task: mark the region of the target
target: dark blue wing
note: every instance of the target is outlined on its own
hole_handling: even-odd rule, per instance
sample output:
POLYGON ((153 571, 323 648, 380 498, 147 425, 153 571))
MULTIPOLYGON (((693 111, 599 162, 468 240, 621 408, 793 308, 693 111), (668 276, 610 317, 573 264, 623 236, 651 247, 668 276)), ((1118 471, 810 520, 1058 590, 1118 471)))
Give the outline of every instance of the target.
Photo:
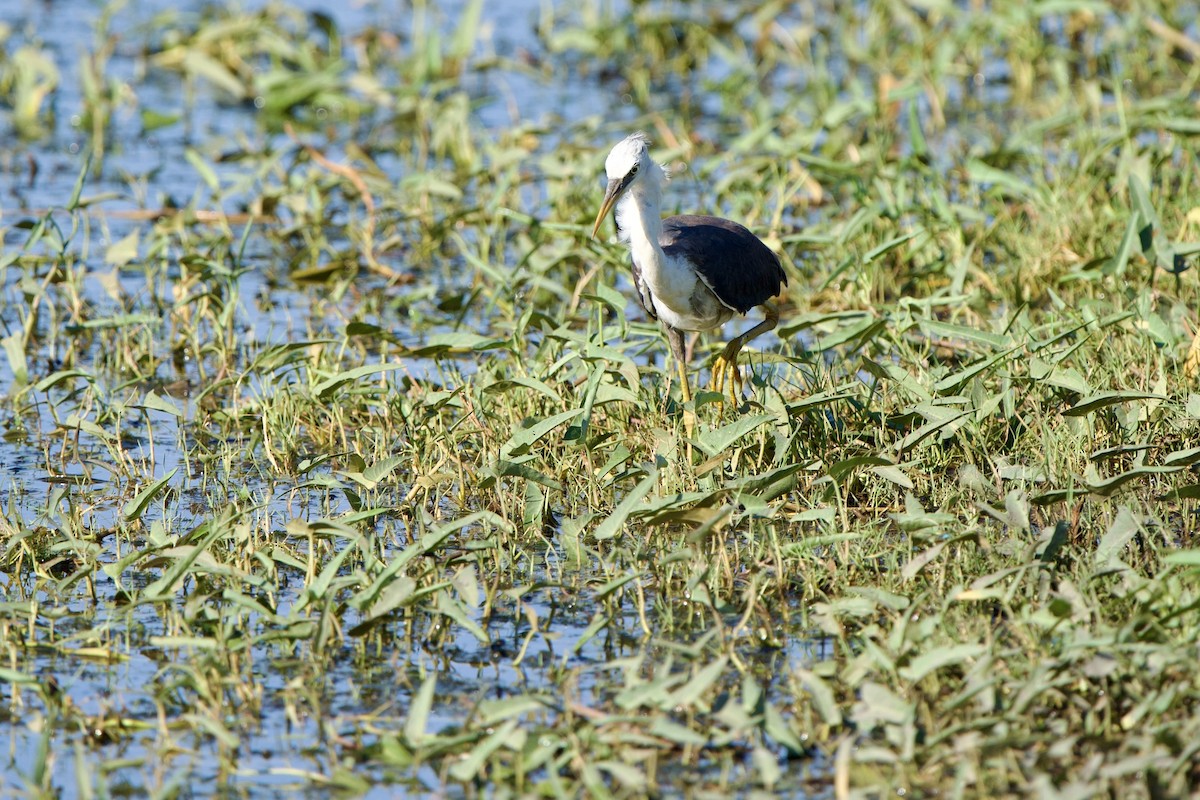
MULTIPOLYGON (((691 263, 702 280, 724 305, 742 314, 764 303, 780 292, 787 280, 777 255, 744 226, 724 218, 696 215, 679 215, 664 219, 660 243, 668 257, 681 256, 691 263)), ((639 295, 643 295, 638 268, 634 264, 635 283, 639 284, 639 295)))

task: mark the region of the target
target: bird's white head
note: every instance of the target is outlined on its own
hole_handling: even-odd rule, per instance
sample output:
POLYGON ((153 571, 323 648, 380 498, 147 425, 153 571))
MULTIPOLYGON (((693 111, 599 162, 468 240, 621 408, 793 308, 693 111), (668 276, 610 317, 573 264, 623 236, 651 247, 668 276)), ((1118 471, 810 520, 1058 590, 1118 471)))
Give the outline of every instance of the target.
POLYGON ((604 200, 595 222, 592 233, 593 238, 609 211, 626 192, 635 191, 651 195, 656 202, 661 188, 661 183, 669 177, 666 168, 654 162, 649 153, 649 140, 644 133, 639 132, 630 135, 613 147, 604 163, 608 183, 604 200))
POLYGON ((605 167, 607 177, 610 181, 623 179, 632 173, 636 176, 644 164, 648 165, 651 161, 649 154, 649 139, 642 131, 630 135, 613 147, 606 160, 605 167))

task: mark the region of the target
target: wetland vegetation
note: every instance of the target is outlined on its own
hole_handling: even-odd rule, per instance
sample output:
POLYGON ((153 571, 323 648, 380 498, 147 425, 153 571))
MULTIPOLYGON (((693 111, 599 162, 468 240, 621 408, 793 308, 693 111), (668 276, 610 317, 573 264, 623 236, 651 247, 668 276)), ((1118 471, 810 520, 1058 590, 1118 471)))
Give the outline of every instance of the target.
MULTIPOLYGON (((0 21, 0 670, 1 794, 32 797, 349 795, 431 791, 451 796, 705 796, 766 792, 802 797, 1183 796, 1200 784, 1199 336, 1200 32, 1196 2, 762 2, 365 3, 334 13, 289 3, 20 1, 0 21), (721 214, 746 223, 780 254, 789 278, 779 328, 743 351, 746 390, 741 407, 699 391, 690 439, 664 336, 634 303, 625 249, 590 235, 610 145, 641 128, 673 172, 665 210, 721 214)), ((702 378, 737 322, 697 344, 692 375, 702 378)))

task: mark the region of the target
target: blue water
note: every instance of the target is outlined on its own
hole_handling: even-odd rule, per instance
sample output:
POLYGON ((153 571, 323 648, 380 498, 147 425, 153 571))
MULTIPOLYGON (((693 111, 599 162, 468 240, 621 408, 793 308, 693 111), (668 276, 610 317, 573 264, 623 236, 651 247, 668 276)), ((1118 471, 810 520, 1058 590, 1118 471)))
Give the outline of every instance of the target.
MULTIPOLYGON (((278 796, 301 790, 313 796, 334 793, 322 780, 344 766, 383 784, 372 794, 391 797, 396 788, 435 790, 441 779, 430 766, 405 775, 354 754, 375 744, 382 729, 403 714, 424 670, 439 670, 439 697, 428 724, 431 732, 456 727, 477 700, 554 691, 549 670, 576 670, 577 701, 587 706, 611 681, 611 659, 654 655, 633 613, 576 649, 595 611, 587 590, 545 588, 523 598, 548 628, 534 634, 519 607, 495 609, 487 645, 457 627, 446 647, 423 647, 423 637, 440 635, 435 617, 387 620, 385 642, 411 645, 377 655, 371 633, 314 657, 304 645, 252 645, 239 657, 253 660, 254 687, 216 685, 215 691, 261 707, 261 725, 237 735, 233 773, 221 773, 221 739, 172 720, 204 717, 207 685, 185 669, 204 660, 176 639, 176 615, 203 624, 203 595, 168 614, 153 605, 124 605, 125 590, 142 589, 155 576, 129 570, 76 583, 67 548, 56 595, 27 595, 27 587, 0 572, 0 589, 12 606, 0 619, 28 620, 31 602, 41 609, 31 641, 57 643, 22 655, 21 668, 45 687, 42 693, 0 682, 0 798, 19 792, 35 772, 43 730, 52 738, 49 786, 61 796, 140 794, 177 783, 182 796, 278 796), (315 701, 299 687, 316 685, 323 692, 315 701)), ((170 292, 171 286, 151 287, 137 269, 112 272, 104 250, 146 223, 136 212, 190 203, 211 209, 210 191, 184 153, 197 147, 223 184, 244 180, 238 160, 222 163, 212 157, 242 144, 287 146, 287 136, 266 127, 254 102, 236 103, 202 83, 190 99, 181 93, 179 76, 157 71, 141 57, 139 44, 178 18, 204 14, 204 2, 137 0, 111 6, 91 0, 10 0, 0 6, 0 25, 9 29, 8 53, 25 44, 46 50, 61 73, 42 136, 23 141, 11 136, 11 110, 0 107, 0 220, 7 249, 23 246, 29 226, 50 213, 65 237, 74 222, 64 208, 90 155, 78 61, 98 46, 96 30, 104 18, 117 42, 103 74, 137 95, 115 105, 103 152, 94 154, 83 197, 100 199, 65 249, 87 269, 82 288, 94 321, 128 313, 110 294, 113 281, 143 309, 153 291, 170 292), (179 122, 145 132, 144 110, 179 118, 179 122)), ((170 491, 145 509, 146 547, 175 540, 220 511, 208 505, 220 489, 237 507, 259 506, 245 517, 254 530, 269 531, 302 558, 308 543, 282 533, 290 520, 336 516, 351 509, 342 493, 302 488, 251 459, 234 474, 200 472, 192 463, 205 450, 192 431, 196 398, 209 376, 191 359, 173 368, 168 358, 156 377, 187 388, 159 391, 180 413, 132 410, 122 424, 122 455, 139 475, 173 476, 170 491)), ((64 435, 57 423, 75 413, 87 417, 68 378, 18 418, 0 409, 0 507, 16 529, 56 531, 110 567, 127 554, 113 534, 129 498, 124 469, 111 463, 111 452, 89 436, 64 435), (87 493, 63 481, 82 481, 87 493)), ((601 79, 544 51, 535 30, 546 8, 541 0, 487 2, 476 60, 489 68, 468 71, 463 80, 474 101, 471 123, 488 132, 529 124, 542 131, 545 152, 552 152, 580 119, 597 118, 597 168, 607 145, 638 112, 613 77, 601 79)), ((250 235, 238 281, 238 340, 251 354, 270 344, 298 341, 344 324, 320 291, 287 281, 269 249, 250 235)), ((371 26, 405 37, 416 35, 412 7, 402 2, 329 4, 307 0, 293 7, 330 13, 345 38, 371 26)), ((23 331, 22 270, 0 268, 0 339, 23 331)), ((288 624, 305 576, 296 574, 277 602, 275 623, 251 611, 237 612, 247 632, 288 624)), ((62 354, 40 349, 36 338, 26 356, 34 381, 55 370, 62 354)), ((703 202, 704 184, 685 170, 672 186, 682 204, 703 202)), ((819 657, 806 641, 773 654, 778 670, 819 657)), ((9 359, 0 354, 0 397, 22 393, 9 359)), ((429 19, 448 35, 462 3, 441 3, 429 19)), ((390 521, 379 527, 391 554, 403 547, 403 528, 390 521)), ((419 378, 438 366, 416 360, 407 366, 419 378)), ((74 353, 80 370, 104 353, 74 353)), ((329 475, 327 465, 301 477, 308 481, 329 475)), ((264 389, 252 382, 243 388, 248 400, 264 389)), ((529 213, 545 214, 535 190, 529 213)), ((350 611, 340 617, 348 627, 360 620, 350 611)), ((467 323, 483 329, 487 320, 468 317, 467 323)), ((238 213, 236 194, 223 210, 238 213)), ((368 276, 364 289, 383 286, 368 276)), ((326 155, 339 158, 336 141, 326 155)))
MULTIPOLYGON (((439 788, 442 779, 429 765, 412 773, 389 768, 368 755, 404 712, 428 671, 440 674, 430 731, 453 729, 480 701, 557 692, 562 673, 570 672, 571 701, 588 708, 614 689, 613 660, 643 658, 645 671, 661 667, 671 648, 644 636, 632 600, 619 602, 617 620, 581 645, 597 607, 593 583, 558 587, 552 575, 565 556, 549 545, 521 600, 505 599, 487 622, 478 606, 467 609, 470 620, 487 627, 488 643, 434 615, 393 615, 371 631, 314 655, 307 646, 278 641, 233 650, 251 663, 254 686, 217 686, 217 690, 262 710, 260 726, 238 732, 233 773, 222 773, 219 737, 159 721, 158 702, 175 718, 203 713, 205 682, 184 672, 190 645, 175 639, 179 615, 200 628, 207 620, 202 587, 191 586, 170 613, 151 605, 125 606, 123 589, 142 588, 153 578, 130 570, 72 583, 70 560, 61 561, 59 594, 27 596, 28 588, 0 570, 0 633, 22 649, 21 669, 56 690, 45 695, 0 681, 0 798, 15 794, 34 769, 43 729, 53 738, 50 787, 63 797, 83 796, 76 774, 95 792, 139 796, 178 780, 182 796, 333 796, 337 790, 323 781, 343 767, 380 783, 371 796, 439 788), (85 730, 83 721, 134 721, 125 730, 85 730), (15 629, 33 602, 40 610, 33 634, 15 629), (534 610, 541 628, 534 632, 521 604, 534 610)), ((251 101, 237 102, 203 83, 187 98, 177 74, 157 70, 142 57, 140 43, 160 36, 179 17, 194 19, 206 12, 200 0, 135 0, 110 6, 93 0, 0 0, 1 45, 10 53, 25 44, 46 50, 61 74, 41 136, 23 141, 12 135, 12 110, 0 106, 0 259, 24 245, 30 225, 48 214, 66 235, 74 220, 63 210, 90 154, 78 61, 98 47, 96 28, 107 13, 116 43, 104 75, 137 95, 116 103, 103 154, 92 160, 84 197, 99 198, 66 250, 87 269, 82 291, 93 321, 128 311, 110 294, 114 281, 140 312, 172 286, 150 286, 137 268, 113 273, 104 250, 147 223, 136 213, 177 205, 215 206, 199 171, 184 156, 194 147, 222 183, 246 186, 225 201, 230 215, 255 193, 240 161, 221 154, 295 146, 251 101), (142 112, 180 117, 175 123, 146 133, 142 112)), ((543 160, 567 146, 594 148, 597 202, 602 188, 601 167, 606 149, 643 118, 616 65, 596 65, 577 53, 551 53, 537 31, 546 14, 597 15, 619 25, 629 3, 580 1, 567 9, 543 0, 488 0, 480 39, 461 84, 471 97, 470 123, 485 137, 522 126, 536 132, 543 160)), ((200 363, 166 359, 156 375, 180 414, 131 410, 122 424, 121 452, 136 475, 173 476, 169 492, 145 509, 146 548, 175 540, 223 510, 210 506, 212 496, 224 496, 256 535, 269 535, 294 558, 307 558, 310 542, 287 525, 352 510, 327 464, 290 478, 252 453, 229 471, 194 469, 205 450, 202 431, 193 430, 197 402, 211 376, 200 363)), ((57 424, 75 412, 87 416, 70 381, 38 395, 38 403, 18 416, 10 410, 20 388, 8 357, 0 356, 0 511, 15 529, 56 531, 110 567, 126 554, 114 535, 130 495, 126 474, 94 438, 65 435, 57 424), (75 492, 63 478, 87 482, 88 493, 75 492)), ((236 338, 247 353, 340 331, 347 315, 325 288, 294 283, 276 253, 251 230, 237 280, 236 338)), ((708 87, 738 82, 754 70, 732 50, 688 76, 673 76, 651 89, 653 109, 669 109, 690 91, 697 110, 693 135, 716 142, 737 141, 745 115, 708 87)), ((1012 93, 1004 60, 948 89, 949 129, 929 144, 935 161, 977 149, 1012 93)), ((395 35, 400 45, 421 34, 412 2, 301 2, 291 7, 330 14, 346 42, 369 27, 395 35)), ((828 640, 817 634, 790 637, 781 648, 759 648, 748 634, 741 652, 759 674, 782 680, 792 669, 833 657, 828 640)), ((703 164, 676 164, 667 205, 682 210, 714 211, 712 186, 735 166, 735 154, 703 164)), ((272 614, 238 607, 243 631, 282 630, 309 620, 291 617, 307 578, 279 562, 287 583, 272 614)), ((807 122, 816 114, 802 69, 781 69, 761 97, 807 122)), ((808 47, 848 77, 841 101, 863 101, 874 77, 837 50, 819 24, 808 47)), ((23 331, 23 270, 0 266, 0 340, 23 331)), ((799 3, 758 31, 746 20, 739 31, 747 41, 799 31, 817 14, 799 3)), ((410 533, 400 519, 383 519, 375 527, 384 559, 403 551, 410 533)), ((34 340, 27 356, 34 381, 60 368, 63 356, 34 340)), ((428 11, 427 22, 448 37, 466 3, 455 0, 428 11)), ((784 230, 821 224, 824 208, 785 209, 784 230)), ((660 608, 685 615, 687 601, 661 597, 645 586, 651 628, 660 608)), ((521 212, 548 217, 543 189, 532 181, 521 212)), ((374 321, 405 343, 417 342, 397 313, 374 321)), ((438 377, 439 363, 410 359, 405 366, 416 378, 438 377)), ((368 274, 355 290, 404 292, 368 274)), ((706 4, 664 3, 670 14, 707 13, 706 4)), ((467 329, 486 333, 486 314, 475 310, 463 319, 467 329)), ((348 143, 314 136, 336 162, 348 143)), ((247 403, 270 389, 253 379, 240 388, 247 403)), ((83 371, 106 355, 93 350, 74 354, 83 371)), ((335 537, 322 559, 357 545, 335 537)), ((382 156, 378 165, 401 181, 401 165, 382 156)), ((445 499, 433 510, 452 520, 459 512, 445 499)), ((363 620, 350 609, 338 616, 348 629, 363 620)), ((546 715, 562 714, 563 697, 551 696, 546 715)), ((412 305, 428 314, 434 301, 419 296, 412 305)), ((147 387, 108 388, 142 398, 147 387)), ((318 121, 334 118, 337 109, 314 109, 318 121)), ((449 367, 470 375, 470 358, 449 367)), ((919 115, 929 117, 928 101, 917 97, 919 115)), ((771 350, 779 341, 765 336, 758 344, 771 350)))

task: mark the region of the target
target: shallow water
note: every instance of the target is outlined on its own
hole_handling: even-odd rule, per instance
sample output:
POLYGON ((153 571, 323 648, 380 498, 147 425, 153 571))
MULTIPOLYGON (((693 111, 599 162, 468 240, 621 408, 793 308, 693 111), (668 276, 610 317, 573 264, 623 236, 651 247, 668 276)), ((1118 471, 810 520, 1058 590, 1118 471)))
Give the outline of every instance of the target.
MULTIPOLYGON (((401 718, 427 672, 440 674, 429 730, 454 730, 481 700, 551 692, 564 671, 584 708, 621 688, 613 661, 641 659, 642 673, 680 668, 670 660, 673 645, 644 634, 634 601, 625 596, 613 621, 589 639, 601 570, 568 586, 554 582, 564 554, 549 542, 541 563, 524 567, 530 586, 519 602, 509 599, 485 616, 479 605, 466 609, 473 624, 486 626, 488 643, 430 613, 397 614, 314 659, 286 641, 250 641, 241 652, 251 662, 261 723, 238 740, 231 759, 213 733, 159 723, 160 702, 179 716, 206 700, 182 672, 198 658, 156 604, 123 605, 124 588, 145 588, 158 574, 101 574, 83 590, 70 581, 71 563, 60 566, 60 597, 28 596, 31 586, 0 577, 10 618, 28 619, 30 603, 53 610, 36 624, 55 627, 60 647, 38 649, 36 631, 24 671, 58 685, 58 702, 88 720, 130 720, 138 725, 118 733, 54 726, 54 750, 106 765, 97 775, 111 793, 138 794, 178 779, 182 796, 275 796, 299 789, 320 797, 338 793, 325 779, 345 766, 381 783, 367 794, 390 797, 399 789, 436 791, 443 781, 431 765, 409 772, 352 754, 367 751, 388 733, 376 720, 401 718), (531 607, 540 625, 536 633, 520 605, 531 607), (304 685, 319 685, 320 697, 305 697, 304 685)), ((253 103, 231 103, 202 87, 191 102, 179 96, 179 79, 143 73, 144 62, 133 46, 158 13, 199 14, 204 3, 130 0, 114 16, 110 29, 123 34, 107 72, 137 88, 138 108, 180 114, 183 120, 143 136, 140 112, 126 105, 117 109, 101 167, 87 182, 85 197, 111 192, 71 248, 89 269, 82 289, 94 321, 127 313, 108 293, 104 249, 142 224, 130 213, 177 203, 208 192, 183 154, 190 146, 235 151, 245 142, 284 144, 288 137, 265 126, 253 103)), ((286 528, 289 521, 336 517, 353 509, 344 492, 319 483, 334 473, 326 463, 285 480, 250 451, 245 461, 210 471, 193 468, 207 447, 191 423, 210 376, 202 364, 165 355, 155 375, 180 417, 157 409, 130 415, 122 425, 121 451, 157 478, 174 471, 170 494, 151 503, 143 516, 152 536, 183 536, 218 513, 213 497, 251 498, 258 506, 248 523, 302 560, 312 542, 286 528)), ((482 52, 501 60, 463 77, 472 99, 471 124, 495 133, 533 122, 543 131, 539 151, 552 154, 590 117, 611 123, 594 146, 599 164, 612 126, 641 116, 616 79, 590 74, 565 58, 553 63, 534 32, 543 0, 485 4, 482 52)), ((82 410, 69 383, 49 390, 32 429, 0 437, 0 507, 26 525, 92 535, 103 564, 121 559, 113 534, 129 496, 123 473, 93 439, 63 436, 56 421, 82 410), (88 504, 76 509, 66 478, 86 483, 88 504)), ((0 220, 8 230, 5 248, 21 247, 26 231, 10 226, 66 204, 82 168, 88 141, 78 128, 83 99, 76 75, 78 55, 95 47, 94 29, 104 7, 90 0, 19 1, 0 15, 19 37, 46 43, 62 74, 51 132, 29 143, 0 139, 0 220)), ((266 347, 338 334, 352 315, 353 300, 328 296, 327 288, 294 282, 269 245, 250 231, 237 287, 236 337, 249 357, 266 347)), ((1009 123, 1010 77, 999 59, 994 69, 965 77, 949 91, 949 129, 931 144, 935 166, 993 140, 998 123, 1009 123)), ((286 631, 289 610, 304 602, 305 573, 280 566, 286 587, 269 610, 233 609, 195 585, 176 611, 236 639, 241 629, 286 631)), ((2 682, 0 794, 15 793, 35 767, 41 731, 32 723, 39 702, 28 693, 18 702, 2 682)), ((819 630, 792 630, 780 647, 763 646, 747 632, 737 652, 767 684, 767 695, 795 669, 832 658, 834 646, 819 630)), ((326 4, 307 0, 296 7, 331 13, 347 38, 369 26, 412 36, 414 12, 407 3, 326 4)), ((723 164, 703 174, 686 164, 671 184, 669 202, 687 210, 710 206, 711 182, 727 174, 723 164)), ((743 133, 715 90, 698 97, 697 135, 729 141, 743 133)), ((431 317, 438 290, 455 286, 455 275, 422 275, 437 287, 389 288, 378 276, 363 277, 359 292, 413 292, 413 306, 431 317)), ((418 344, 427 333, 455 330, 448 313, 423 332, 406 329, 405 313, 387 305, 372 321, 404 344, 418 344)), ((371 543, 385 562, 406 550, 412 533, 400 519, 380 518, 371 543)), ((21 272, 0 269, 0 337, 17 329, 21 272)), ((135 269, 114 276, 139 313, 154 314, 154 287, 135 269)), ((807 89, 804 72, 781 70, 765 91, 782 105, 807 89)), ((688 600, 659 596, 651 585, 645 592, 651 629, 659 612, 687 619, 688 600)), ((737 66, 716 58, 689 88, 737 80, 737 66)), ((82 796, 73 764, 55 762, 52 787, 64 796, 82 796)), ((34 343, 35 379, 58 370, 63 355, 34 343)), ((435 380, 445 366, 434 359, 407 359, 405 367, 415 378, 435 380)), ((788 209, 782 219, 798 231, 827 212, 820 207, 788 209)), ((829 770, 819 759, 785 763, 790 777, 829 770)), ((487 312, 472 309, 463 316, 465 330, 488 333, 487 312)), ((546 199, 535 185, 522 212, 546 218, 546 199)), ((249 402, 270 390, 251 377, 236 399, 249 402)), ((10 362, 0 355, 0 395, 15 383, 10 362)), ((448 33, 461 2, 440 4, 439 19, 448 33)), ((673 104, 680 80, 655 89, 657 102, 673 104)), ((800 9, 779 17, 782 25, 799 26, 812 21, 800 9)), ((346 608, 339 620, 348 630, 364 621, 361 612, 346 608)), ((93 348, 73 355, 83 368, 105 356, 93 348)), ((335 543, 323 558, 360 544, 322 533, 335 543)), ((451 520, 461 511, 441 497, 434 511, 451 520)), ((238 177, 239 161, 214 164, 221 177, 238 177)), ((545 715, 562 715, 564 697, 547 697, 545 715)), ((449 367, 469 376, 476 365, 468 356, 449 367)), ((834 52, 832 69, 853 71, 851 60, 834 52)), ((660 358, 661 347, 653 346, 636 358, 660 358)), ((821 33, 813 50, 835 47, 821 33)), ((381 157, 381 167, 399 173, 398 164, 381 157)), ((626 4, 601 4, 619 17, 626 4)), ((762 349, 775 349, 778 338, 763 337, 762 349)), ((931 114, 926 100, 918 97, 919 115, 931 114)), ((402 372, 386 378, 398 390, 402 372)), ((249 687, 220 686, 233 694, 249 687)))
MULTIPOLYGON (((219 740, 184 729, 163 728, 156 716, 159 702, 186 716, 189 705, 204 702, 181 672, 196 662, 189 643, 173 640, 174 633, 155 605, 123 606, 123 588, 99 573, 83 595, 64 584, 62 598, 26 597, 26 588, 7 580, 4 594, 24 610, 31 601, 53 607, 59 646, 28 657, 24 671, 57 685, 57 702, 77 719, 125 721, 135 727, 85 731, 69 724, 53 729, 54 748, 102 765, 91 788, 133 794, 178 782, 184 796, 225 795, 271 796, 305 787, 314 793, 310 775, 329 775, 339 766, 331 736, 363 737, 361 722, 380 709, 404 709, 420 676, 410 674, 413 664, 437 665, 442 677, 428 727, 434 731, 459 725, 464 703, 547 689, 546 670, 576 670, 580 703, 609 690, 611 660, 649 654, 632 608, 603 635, 575 648, 592 619, 586 593, 548 589, 524 597, 552 634, 529 637, 529 622, 515 610, 497 609, 486 624, 493 643, 486 645, 459 627, 451 644, 425 653, 421 637, 431 635, 429 619, 382 623, 391 633, 371 641, 409 642, 409 652, 393 649, 377 660, 363 642, 331 652, 323 669, 323 707, 315 714, 289 685, 293 671, 313 668, 276 646, 250 645, 262 724, 238 742, 235 773, 223 772, 219 740), (95 658, 78 657, 84 648, 99 648, 95 658), (102 653, 128 653, 110 662, 102 653)), ((100 168, 87 181, 84 197, 113 193, 71 245, 89 267, 83 290, 94 320, 127 313, 104 289, 104 248, 142 224, 131 212, 185 202, 205 190, 182 154, 196 143, 219 147, 281 135, 264 132, 252 104, 229 104, 202 88, 189 106, 178 95, 178 81, 143 73, 144 63, 128 43, 160 13, 199 13, 204 4, 132 0, 114 14, 109 29, 122 36, 106 72, 136 88, 139 108, 182 115, 184 121, 143 135, 140 114, 130 107, 117 108, 100 168)), ((37 141, 0 146, 0 219, 9 224, 67 204, 89 147, 77 111, 85 105, 76 75, 78 55, 91 49, 103 6, 89 0, 54 2, 21 2, 2 17, 19 38, 45 44, 61 71, 52 130, 37 141)), ((83 439, 78 450, 58 433, 56 421, 76 412, 75 393, 65 387, 48 392, 55 412, 38 414, 40 430, 0 439, 0 503, 32 527, 74 525, 98 534, 99 562, 113 564, 126 554, 110 550, 125 501, 120 471, 106 467, 106 450, 83 439), (62 477, 85 482, 88 498, 114 496, 75 511, 62 477)), ((195 417, 194 398, 206 383, 198 364, 189 361, 156 376, 183 384, 169 395, 181 416, 150 410, 124 424, 124 455, 158 477, 174 471, 175 500, 154 502, 142 519, 182 534, 209 518, 212 492, 196 480, 227 481, 228 491, 256 497, 263 507, 254 524, 279 532, 292 517, 330 517, 350 509, 343 495, 313 490, 297 499, 293 484, 273 480, 262 466, 234 465, 245 472, 202 479, 190 468, 198 443, 179 431, 195 417)), ((549 81, 530 72, 495 68, 466 79, 478 103, 472 114, 477 125, 498 130, 519 121, 572 119, 599 113, 627 119, 635 114, 627 99, 571 70, 549 81)), ((251 235, 244 260, 252 268, 238 278, 240 341, 250 349, 304 339, 343 324, 316 289, 276 279, 269 250, 251 235)), ((542 5, 539 0, 486 5, 483 48, 508 59, 541 49, 532 30, 542 5)), ((17 707, 0 728, 5 747, 0 779, 3 794, 17 791, 36 770, 40 731, 21 722, 27 708, 17 707)), ((401 4, 336 4, 333 17, 347 36, 371 24, 406 35, 411 12, 401 4)), ((75 765, 53 762, 52 786, 62 797, 80 796, 75 765)), ((814 657, 806 643, 767 655, 778 673, 814 657)), ((126 297, 148 298, 154 290, 136 270, 116 273, 126 297)), ((8 297, 19 291, 20 272, 7 270, 0 288, 8 297)), ((414 775, 427 791, 440 785, 438 775, 427 766, 414 775)), ((19 329, 15 303, 0 309, 0 326, 19 329)), ((699 199, 699 184, 679 180, 680 202, 699 199)), ((285 594, 275 599, 280 618, 302 598, 285 594)), ((0 357, 0 386, 13 386, 12 365, 0 357)), ((154 579, 124 571, 124 588, 154 579)), ((407 366, 418 377, 435 364, 416 360, 407 366)), ((237 175, 235 161, 215 167, 223 178, 237 175)), ((455 4, 445 4, 439 13, 446 26, 455 16, 455 4)), ((400 538, 392 534, 383 556, 398 552, 400 538)), ((372 778, 387 781, 387 769, 371 765, 372 778)), ((20 231, 10 230, 7 246, 21 246, 20 231)), ((330 11, 326 3, 305 2, 298 7, 330 11)), ((81 367, 100 353, 75 353, 81 367)), ((55 353, 32 351, 31 359, 56 359, 55 353)), ((348 612, 342 622, 351 627, 358 620, 348 612)), ((478 330, 487 326, 484 319, 469 319, 478 330)))

